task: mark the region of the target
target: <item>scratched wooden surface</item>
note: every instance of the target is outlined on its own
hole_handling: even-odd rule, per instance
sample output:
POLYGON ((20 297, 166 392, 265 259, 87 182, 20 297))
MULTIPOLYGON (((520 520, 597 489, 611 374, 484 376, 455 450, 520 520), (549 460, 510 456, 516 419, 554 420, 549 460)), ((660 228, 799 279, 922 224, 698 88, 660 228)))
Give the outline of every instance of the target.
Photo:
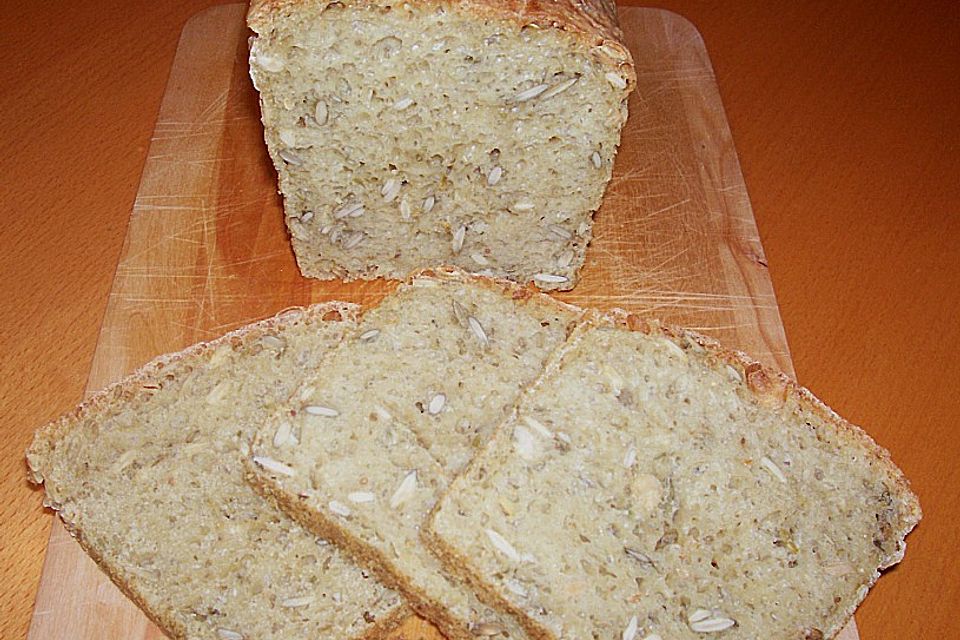
MULTIPOLYGON (((335 298, 372 304, 392 287, 385 282, 344 284, 309 282, 299 277, 285 234, 272 172, 263 149, 255 95, 246 76, 246 36, 241 5, 226 5, 200 13, 184 29, 149 151, 87 385, 87 393, 98 390, 159 353, 175 350, 291 306, 335 298)), ((594 240, 581 286, 562 297, 577 304, 627 309, 696 328, 789 373, 792 367, 756 227, 706 50, 696 29, 677 15, 650 9, 624 9, 621 16, 638 64, 639 83, 610 191, 597 220, 594 240)), ((57 523, 52 530, 30 632, 34 639, 159 638, 163 636, 104 577, 57 523)), ((439 637, 428 624, 412 617, 399 633, 409 640, 439 637)), ((853 625, 840 636, 846 640, 858 637, 853 625)))

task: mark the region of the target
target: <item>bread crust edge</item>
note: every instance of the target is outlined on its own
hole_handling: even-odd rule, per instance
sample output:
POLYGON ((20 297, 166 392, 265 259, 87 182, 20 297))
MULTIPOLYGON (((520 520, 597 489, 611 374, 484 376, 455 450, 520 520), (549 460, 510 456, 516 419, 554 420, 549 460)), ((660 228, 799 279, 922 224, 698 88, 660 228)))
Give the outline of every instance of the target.
MULTIPOLYGON (((235 348, 243 347, 269 332, 294 326, 301 322, 354 321, 361 311, 359 305, 337 301, 332 301, 301 307, 291 307, 272 316, 243 326, 215 339, 194 344, 180 351, 156 357, 123 378, 99 391, 67 413, 39 428, 26 452, 26 459, 31 483, 38 485, 45 484, 45 468, 49 457, 60 442, 84 421, 120 403, 137 399, 147 395, 142 386, 156 381, 165 375, 190 362, 208 358, 221 346, 228 344, 235 348)), ((82 529, 64 518, 56 501, 52 501, 48 491, 44 504, 57 512, 66 529, 110 580, 167 636, 176 640, 187 640, 187 629, 169 613, 149 604, 137 589, 137 579, 106 558, 97 547, 88 540, 82 529)), ((401 604, 384 619, 378 621, 354 640, 383 640, 411 613, 407 605, 401 604)))
MULTIPOLYGON (((827 629, 822 630, 824 640, 834 638, 843 629, 878 578, 881 571, 900 562, 904 556, 907 536, 923 517, 919 500, 910 487, 909 481, 893 462, 889 452, 878 444, 860 427, 842 418, 806 388, 785 374, 761 364, 742 351, 725 348, 719 341, 696 332, 645 318, 621 309, 605 311, 589 310, 579 331, 587 331, 594 327, 609 326, 665 338, 683 348, 682 342, 686 340, 697 344, 719 363, 733 367, 739 374, 750 393, 760 402, 774 409, 788 410, 791 399, 800 409, 806 409, 837 430, 838 438, 872 456, 899 504, 897 527, 890 537, 896 543, 896 551, 881 559, 878 568, 858 588, 852 601, 827 621, 827 629)), ((519 400, 514 411, 495 431, 487 445, 448 486, 424 521, 421 531, 421 539, 427 548, 439 558, 447 571, 474 587, 484 602, 514 617, 536 640, 557 640, 551 633, 502 596, 495 586, 485 581, 470 560, 436 532, 434 524, 440 510, 447 499, 464 480, 499 435, 503 425, 511 420, 519 407, 519 400)), ((576 345, 575 339, 561 346, 551 359, 553 366, 559 366, 565 353, 576 345)), ((528 391, 534 389, 551 370, 549 365, 528 391)))

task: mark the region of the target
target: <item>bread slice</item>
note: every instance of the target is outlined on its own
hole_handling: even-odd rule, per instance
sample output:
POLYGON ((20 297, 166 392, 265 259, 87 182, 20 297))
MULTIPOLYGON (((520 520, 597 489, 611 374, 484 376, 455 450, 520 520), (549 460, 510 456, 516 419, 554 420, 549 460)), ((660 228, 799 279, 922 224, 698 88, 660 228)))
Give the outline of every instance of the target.
POLYGON ((383 638, 409 611, 396 594, 375 581, 329 544, 308 533, 254 493, 243 479, 243 462, 252 433, 274 407, 286 400, 305 371, 310 371, 355 323, 356 307, 333 302, 287 313, 239 330, 220 339, 156 359, 125 380, 96 395, 72 413, 39 430, 27 454, 33 480, 46 486, 45 504, 57 510, 68 529, 106 573, 170 637, 184 639, 239 640, 305 638, 383 638))
POLYGON ((795 383, 700 336, 620 317, 633 331, 603 321, 578 333, 470 467, 452 485, 425 526, 425 538, 450 570, 470 581, 489 601, 517 616, 533 638, 691 639, 696 638, 823 640, 837 633, 883 569, 903 558, 905 536, 920 519, 920 507, 899 470, 864 432, 844 421, 795 383))
POLYGON ((534 282, 543 289, 569 289, 575 284, 591 235, 592 213, 599 207, 627 115, 627 96, 636 83, 631 57, 622 40, 613 0, 558 0, 540 3, 497 0, 395 2, 391 0, 253 0, 248 18, 254 37, 249 70, 260 95, 265 141, 277 171, 293 248, 303 275, 323 279, 403 278, 421 268, 449 264, 472 272, 534 282))
POLYGON ((359 328, 328 357, 316 375, 306 379, 295 403, 259 432, 251 453, 260 489, 275 498, 296 520, 351 552, 359 563, 376 572, 386 584, 402 592, 414 608, 453 640, 506 632, 512 638, 526 637, 513 618, 497 614, 478 600, 472 592, 443 574, 438 560, 419 542, 419 527, 443 489, 513 407, 522 387, 539 376, 545 360, 566 338, 579 314, 545 296, 501 282, 470 279, 457 274, 439 274, 432 278, 420 277, 362 317, 359 328))

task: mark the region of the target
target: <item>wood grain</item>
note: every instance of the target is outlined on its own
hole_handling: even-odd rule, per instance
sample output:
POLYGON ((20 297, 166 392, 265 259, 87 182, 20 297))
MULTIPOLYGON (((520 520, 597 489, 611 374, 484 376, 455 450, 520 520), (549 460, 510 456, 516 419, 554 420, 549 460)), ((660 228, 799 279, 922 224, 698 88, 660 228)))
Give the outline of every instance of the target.
MULTIPOLYGON (((915 485, 928 515, 910 540, 906 562, 881 580, 858 614, 865 639, 958 636, 954 605, 960 602, 960 568, 953 561, 952 541, 960 537, 956 424, 960 421, 960 365, 949 346, 960 339, 960 274, 957 251, 960 240, 960 138, 956 124, 960 119, 960 11, 954 2, 928 2, 899 6, 864 1, 773 3, 750 0, 732 4, 666 0, 658 4, 684 13, 701 29, 712 55, 801 379, 891 450, 915 485)), ((0 45, 7 61, 0 72, 0 175, 4 176, 5 225, 0 225, 0 341, 3 347, 0 519, 0 638, 25 637, 51 519, 24 480, 22 454, 33 428, 73 405, 83 389, 147 148, 182 24, 193 12, 218 0, 114 3, 92 0, 65 11, 53 3, 22 3, 0 13, 0 45)))

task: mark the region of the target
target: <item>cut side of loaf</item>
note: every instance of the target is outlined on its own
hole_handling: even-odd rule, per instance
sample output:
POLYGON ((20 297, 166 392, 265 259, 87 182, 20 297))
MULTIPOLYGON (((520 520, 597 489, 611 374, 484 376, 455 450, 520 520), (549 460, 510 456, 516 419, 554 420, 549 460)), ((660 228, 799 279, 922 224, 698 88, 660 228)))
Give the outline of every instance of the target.
POLYGON ((316 375, 301 378, 303 385, 294 402, 260 431, 252 449, 253 480, 299 522, 347 549, 364 566, 376 572, 386 584, 401 591, 420 614, 435 622, 448 638, 470 640, 478 636, 526 637, 516 621, 485 606, 469 589, 445 576, 437 559, 419 542, 419 527, 446 485, 467 463, 514 406, 522 388, 538 377, 548 356, 563 343, 580 315, 546 296, 502 282, 472 279, 459 274, 439 274, 435 277, 419 277, 361 317, 360 325, 325 361, 316 375))
POLYGON ((837 633, 883 569, 902 559, 905 536, 920 519, 920 505, 889 456, 859 429, 842 420, 797 384, 701 337, 623 317, 617 323, 601 321, 578 332, 483 451, 449 489, 426 524, 424 537, 450 570, 469 581, 500 609, 516 614, 533 637, 546 639, 619 638, 623 640, 700 638, 822 640, 837 633))
POLYGON ((256 34, 251 46, 250 71, 260 97, 266 144, 278 173, 288 229, 302 274, 321 279, 405 278, 418 269, 451 264, 470 272, 500 276, 550 289, 573 288, 591 238, 592 219, 608 182, 627 111, 627 96, 636 84, 631 56, 622 41, 613 0, 564 0, 536 3, 490 0, 399 2, 388 0, 253 0, 247 22, 256 34))
POLYGON ((237 640, 307 638, 381 638, 410 612, 397 595, 370 577, 331 545, 304 530, 255 493, 244 480, 244 461, 253 431, 293 392, 297 384, 355 325, 356 307, 332 303, 285 313, 184 352, 159 358, 128 378, 98 394, 72 413, 39 430, 27 454, 33 481, 45 484, 47 505, 57 510, 69 531, 118 586, 173 639, 237 640))

